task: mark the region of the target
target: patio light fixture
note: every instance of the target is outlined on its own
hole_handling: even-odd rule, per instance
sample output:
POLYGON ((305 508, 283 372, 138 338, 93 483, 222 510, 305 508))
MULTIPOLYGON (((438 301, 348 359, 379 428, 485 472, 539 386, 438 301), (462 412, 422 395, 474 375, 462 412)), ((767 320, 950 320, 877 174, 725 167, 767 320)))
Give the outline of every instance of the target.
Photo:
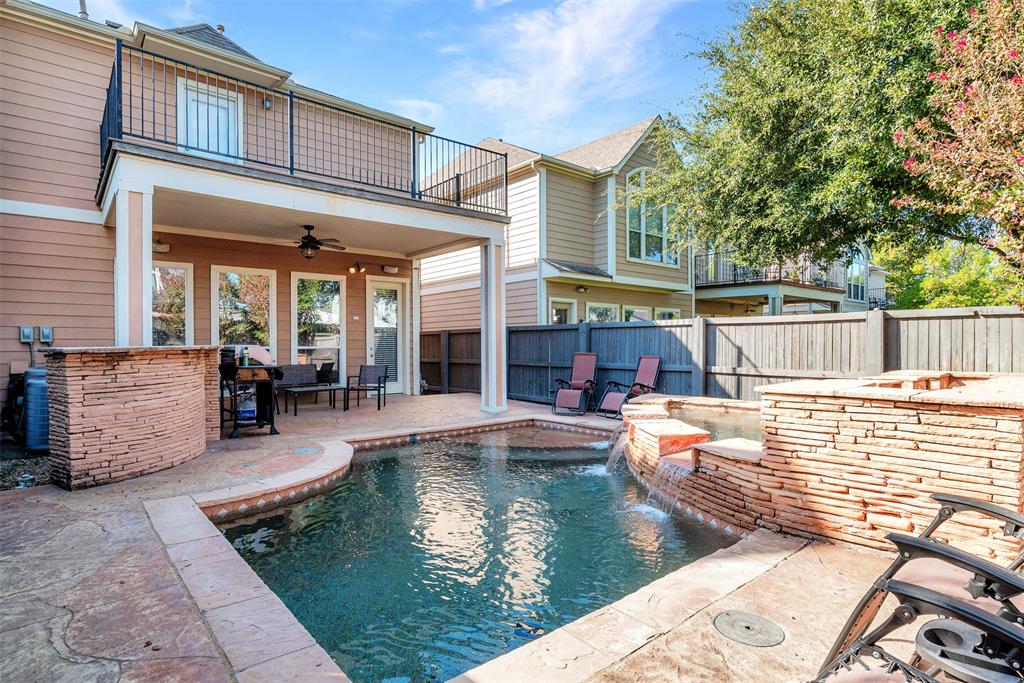
POLYGON ((589 288, 586 287, 582 285, 578 285, 576 288, 576 291, 581 294, 585 294, 585 293, 589 292, 589 288))
POLYGON ((366 266, 360 262, 356 262, 355 264, 349 266, 348 271, 350 274, 361 273, 366 273, 366 266))
POLYGON ((304 258, 309 259, 313 259, 317 254, 319 250, 319 246, 311 243, 300 245, 299 249, 304 258))

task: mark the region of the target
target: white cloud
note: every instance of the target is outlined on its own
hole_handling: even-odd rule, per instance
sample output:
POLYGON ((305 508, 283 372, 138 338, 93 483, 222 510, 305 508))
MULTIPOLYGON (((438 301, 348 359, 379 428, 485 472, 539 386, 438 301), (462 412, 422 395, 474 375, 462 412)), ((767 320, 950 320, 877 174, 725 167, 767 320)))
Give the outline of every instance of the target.
POLYGON ((435 121, 444 111, 444 107, 442 104, 429 100, 409 98, 411 99, 396 99, 391 101, 390 105, 394 112, 415 120, 430 124, 435 121))
POLYGON ((438 54, 458 54, 467 52, 467 47, 463 45, 451 44, 449 45, 445 45, 437 49, 438 54))
MULTIPOLYGON (((87 0, 87 11, 91 20, 100 23, 109 20, 131 27, 136 20, 142 20, 138 15, 128 9, 118 0, 87 0)), ((44 0, 43 3, 65 12, 76 15, 79 11, 79 0, 44 0)))
POLYGON ((164 12, 170 19, 180 25, 196 23, 200 16, 193 8, 193 0, 183 0, 182 2, 168 5, 165 9, 164 12))
POLYGON ((659 23, 676 0, 648 0, 641 2, 614 0, 564 0, 553 7, 516 13, 485 29, 478 50, 483 50, 487 60, 471 58, 464 62, 448 85, 453 93, 462 92, 471 105, 489 113, 503 134, 527 144, 538 130, 570 129, 570 117, 588 107, 601 107, 603 102, 637 95, 652 88, 658 44, 671 37, 669 33, 656 31, 659 23))

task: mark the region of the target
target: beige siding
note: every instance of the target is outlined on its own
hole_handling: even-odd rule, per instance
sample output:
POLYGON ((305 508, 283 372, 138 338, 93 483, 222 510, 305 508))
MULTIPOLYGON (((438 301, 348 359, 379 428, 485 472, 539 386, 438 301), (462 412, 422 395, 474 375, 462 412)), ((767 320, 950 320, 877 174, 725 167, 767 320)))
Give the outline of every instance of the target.
POLYGON ((546 196, 547 218, 546 224, 547 234, 547 258, 587 264, 593 264, 595 219, 593 212, 592 182, 549 169, 546 174, 547 180, 546 196))
MULTIPOLYGON (((426 332, 447 329, 479 328, 480 322, 479 279, 467 279, 464 284, 469 286, 452 291, 426 292, 421 296, 421 329, 426 332)), ((534 279, 507 283, 506 288, 506 319, 508 325, 528 325, 537 323, 537 283, 534 279)))
POLYGON ((594 265, 605 270, 609 270, 608 255, 608 185, 607 178, 602 177, 592 184, 592 211, 595 219, 594 230, 594 265))
POLYGON ((355 253, 322 252, 313 260, 304 259, 298 251, 291 247, 189 236, 164 232, 157 226, 153 235, 172 248, 169 253, 160 255, 160 260, 193 264, 195 344, 211 344, 211 265, 269 269, 276 270, 276 294, 277 354, 279 363, 289 363, 291 358, 291 272, 321 273, 345 277, 346 286, 346 323, 345 327, 346 361, 349 370, 357 370, 366 357, 366 274, 348 274, 348 266, 357 261, 370 266, 378 274, 380 265, 388 264, 400 266, 398 277, 411 277, 411 261, 362 255, 355 253))
POLYGON ((683 318, 692 317, 692 299, 689 293, 666 293, 587 285, 588 292, 582 295, 576 291, 577 284, 547 280, 547 296, 576 301, 578 319, 585 319, 585 307, 588 302, 605 304, 643 306, 679 309, 683 318))
MULTIPOLYGON (((534 269, 538 258, 539 216, 538 173, 532 172, 509 181, 509 204, 511 221, 506 228, 506 268, 510 270, 529 266, 534 269)), ((422 260, 421 275, 424 286, 437 282, 454 280, 472 275, 479 276, 479 248, 473 247, 422 260)))
POLYGON ((93 197, 97 184, 99 164, 99 129, 113 57, 113 45, 108 49, 80 40, 27 25, 4 18, 0 20, 0 153, 0 189, 5 199, 95 209, 93 197))
MULTIPOLYGON (((625 207, 619 206, 616 213, 616 276, 673 281, 677 281, 684 286, 688 286, 688 256, 685 252, 680 255, 680 263, 678 267, 636 261, 627 259, 627 227, 625 207)), ((616 177, 617 193, 624 198, 626 175, 638 167, 655 167, 655 157, 652 149, 645 143, 639 147, 616 177)))
POLYGON ((17 325, 53 325, 56 344, 62 346, 100 346, 112 344, 114 331, 113 290, 114 231, 95 224, 0 214, 0 402, 6 389, 8 376, 12 361, 20 371, 29 361, 28 347, 18 342, 17 325))

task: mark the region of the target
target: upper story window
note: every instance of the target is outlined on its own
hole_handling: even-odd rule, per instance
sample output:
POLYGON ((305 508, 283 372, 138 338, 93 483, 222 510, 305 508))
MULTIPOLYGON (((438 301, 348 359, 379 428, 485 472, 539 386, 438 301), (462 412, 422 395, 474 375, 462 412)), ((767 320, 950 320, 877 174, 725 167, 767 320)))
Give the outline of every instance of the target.
POLYGON ((667 206, 649 207, 645 201, 635 205, 630 200, 629 193, 641 189, 645 186, 646 175, 651 171, 645 168, 638 168, 629 173, 626 178, 627 192, 627 257, 631 259, 677 266, 679 258, 678 251, 672 248, 668 234, 669 210, 667 206))
POLYGON ((867 257, 862 249, 857 249, 854 254, 852 262, 847 266, 846 281, 847 298, 858 301, 866 301, 867 295, 868 263, 867 257))
POLYGON ((176 115, 177 125, 177 143, 181 151, 187 151, 194 154, 216 158, 238 159, 244 155, 242 116, 243 116, 242 95, 217 86, 211 83, 178 78, 176 115))

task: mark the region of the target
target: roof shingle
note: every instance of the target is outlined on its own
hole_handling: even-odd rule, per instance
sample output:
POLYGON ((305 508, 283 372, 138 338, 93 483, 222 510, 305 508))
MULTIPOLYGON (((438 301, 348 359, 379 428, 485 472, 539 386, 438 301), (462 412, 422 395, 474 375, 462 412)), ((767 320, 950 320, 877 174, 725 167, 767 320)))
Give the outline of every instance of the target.
POLYGON ((222 33, 207 23, 198 24, 167 29, 168 32, 178 34, 186 37, 259 62, 259 59, 228 38, 222 33))
POLYGON ((556 154, 555 158, 588 168, 595 169, 603 169, 615 166, 623 159, 646 132, 657 117, 653 116, 627 128, 590 142, 556 154))
POLYGON ((504 153, 508 155, 508 165, 510 168, 518 164, 539 156, 539 153, 532 150, 505 142, 502 140, 488 137, 480 141, 477 146, 488 150, 500 153, 504 153))

